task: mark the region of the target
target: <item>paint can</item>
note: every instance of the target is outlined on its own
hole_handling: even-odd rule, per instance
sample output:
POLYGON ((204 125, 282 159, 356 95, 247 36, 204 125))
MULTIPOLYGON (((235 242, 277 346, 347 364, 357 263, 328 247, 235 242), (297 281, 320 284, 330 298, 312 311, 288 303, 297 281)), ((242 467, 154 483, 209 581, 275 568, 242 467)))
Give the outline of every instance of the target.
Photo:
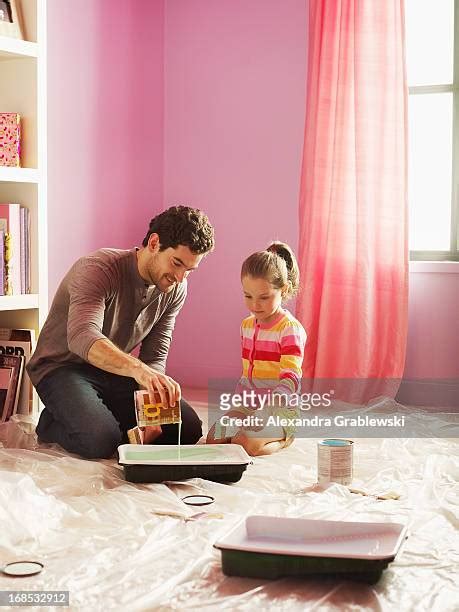
POLYGON ((334 482, 345 485, 351 484, 353 476, 353 441, 342 439, 324 439, 318 443, 318 484, 324 484, 334 482))
POLYGON ((174 407, 164 405, 158 392, 155 392, 153 398, 151 398, 149 392, 145 390, 136 390, 134 393, 134 399, 137 423, 138 427, 157 426, 169 424, 181 423, 181 417, 180 404, 177 402, 174 407))

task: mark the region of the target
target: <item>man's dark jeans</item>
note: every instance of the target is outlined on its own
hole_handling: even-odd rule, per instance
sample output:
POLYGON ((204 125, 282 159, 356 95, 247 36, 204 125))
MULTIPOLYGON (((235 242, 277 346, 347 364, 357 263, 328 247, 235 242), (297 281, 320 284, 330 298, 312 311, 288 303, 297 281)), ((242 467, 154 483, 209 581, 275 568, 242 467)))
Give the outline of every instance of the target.
MULTIPOLYGON (((39 395, 45 407, 41 414, 36 430, 39 441, 57 443, 68 451, 86 458, 108 458, 114 455, 118 445, 127 442, 127 430, 136 425, 134 402, 134 391, 139 387, 134 379, 108 373, 88 364, 62 366, 43 378, 36 387, 39 395)), ((202 435, 201 422, 194 410, 186 401, 181 400, 181 415, 182 419, 181 438, 182 444, 195 444, 202 435)), ((154 444, 178 444, 178 424, 162 425, 162 434, 155 440, 154 444)))

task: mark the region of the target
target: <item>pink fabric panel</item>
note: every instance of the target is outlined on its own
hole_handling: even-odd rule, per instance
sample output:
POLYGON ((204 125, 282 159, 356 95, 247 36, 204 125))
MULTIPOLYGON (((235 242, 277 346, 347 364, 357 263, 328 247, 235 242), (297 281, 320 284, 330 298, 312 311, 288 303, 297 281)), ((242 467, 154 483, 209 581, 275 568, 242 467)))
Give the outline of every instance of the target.
POLYGON ((300 202, 300 226, 299 259, 303 286, 297 301, 297 315, 308 333, 304 363, 304 376, 309 377, 402 377, 404 364, 407 329, 408 248, 407 243, 407 94, 404 53, 403 0, 387 0, 383 2, 342 0, 310 0, 310 23, 307 110, 300 202))

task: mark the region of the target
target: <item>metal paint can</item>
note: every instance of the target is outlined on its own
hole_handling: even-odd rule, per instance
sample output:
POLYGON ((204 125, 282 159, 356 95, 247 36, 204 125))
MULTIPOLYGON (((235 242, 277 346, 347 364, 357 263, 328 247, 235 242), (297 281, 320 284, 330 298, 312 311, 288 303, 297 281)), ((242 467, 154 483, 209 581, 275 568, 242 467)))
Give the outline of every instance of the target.
POLYGON ((346 485, 351 483, 353 476, 353 441, 342 439, 324 439, 318 443, 318 483, 323 484, 333 482, 346 485))

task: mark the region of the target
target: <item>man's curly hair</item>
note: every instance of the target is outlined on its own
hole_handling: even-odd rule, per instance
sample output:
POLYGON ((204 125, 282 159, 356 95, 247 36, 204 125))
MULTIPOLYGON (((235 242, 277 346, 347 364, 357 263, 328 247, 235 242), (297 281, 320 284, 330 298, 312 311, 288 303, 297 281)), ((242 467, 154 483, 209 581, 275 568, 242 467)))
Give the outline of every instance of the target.
POLYGON ((214 230, 206 215, 200 210, 185 206, 173 206, 153 218, 150 222, 149 229, 142 243, 145 248, 148 244, 149 237, 153 233, 159 234, 160 252, 170 247, 175 248, 180 245, 187 246, 194 254, 203 254, 212 251, 214 247, 214 230))

